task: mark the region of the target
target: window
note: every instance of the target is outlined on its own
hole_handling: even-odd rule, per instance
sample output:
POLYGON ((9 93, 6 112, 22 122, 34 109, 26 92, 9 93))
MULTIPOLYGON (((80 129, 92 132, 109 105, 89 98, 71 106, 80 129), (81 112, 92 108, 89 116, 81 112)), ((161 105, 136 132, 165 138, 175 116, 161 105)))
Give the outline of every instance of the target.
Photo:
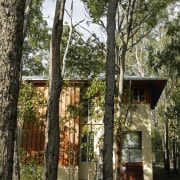
POLYGON ((122 159, 124 163, 131 162, 142 162, 142 149, 141 136, 141 132, 125 132, 124 135, 123 143, 122 154, 122 159))
POLYGON ((81 117, 87 117, 91 115, 91 112, 90 114, 93 104, 93 98, 83 98, 81 99, 82 107, 81 117))
POLYGON ((94 134, 91 130, 91 132, 84 134, 81 140, 81 161, 84 162, 90 162, 94 157, 94 134))
POLYGON ((87 143, 88 139, 87 141, 88 138, 86 133, 85 136, 84 134, 81 140, 81 147, 82 145, 81 150, 81 160, 82 162, 86 162, 87 160, 87 143))
POLYGON ((144 92, 145 94, 144 89, 145 88, 134 88, 133 91, 132 97, 132 101, 135 103, 141 103, 145 101, 144 92))

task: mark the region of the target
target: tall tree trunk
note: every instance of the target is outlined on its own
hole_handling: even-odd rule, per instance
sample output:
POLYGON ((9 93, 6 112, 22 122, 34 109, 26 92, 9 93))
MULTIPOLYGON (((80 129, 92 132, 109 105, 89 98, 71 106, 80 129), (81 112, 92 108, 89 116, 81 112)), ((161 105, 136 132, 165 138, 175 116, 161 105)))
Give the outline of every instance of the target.
POLYGON ((176 175, 177 173, 177 158, 176 154, 177 154, 176 150, 176 146, 175 137, 173 137, 173 148, 172 146, 173 150, 172 148, 173 152, 173 170, 176 175))
POLYGON ((26 4, 25 11, 24 19, 23 32, 23 37, 25 38, 28 27, 30 17, 30 13, 32 5, 32 1, 34 0, 26 0, 26 4))
POLYGON ((121 112, 122 97, 123 91, 123 82, 124 78, 125 64, 125 56, 127 48, 127 47, 126 43, 123 47, 122 55, 120 56, 120 53, 118 53, 119 59, 120 57, 119 65, 119 76, 117 80, 117 93, 118 91, 117 98, 117 112, 116 116, 117 122, 116 126, 115 143, 115 161, 116 159, 115 166, 115 179, 118 180, 121 178, 121 174, 120 170, 121 164, 121 156, 122 132, 121 112))
POLYGON ((165 140, 166 142, 165 146, 166 150, 166 163, 167 177, 170 177, 170 166, 169 151, 169 137, 168 132, 169 134, 168 130, 169 132, 168 128, 170 128, 168 126, 169 122, 168 124, 168 120, 166 117, 165 124, 166 138, 165 140))
POLYGON ((107 49, 106 70, 106 84, 105 101, 105 105, 104 126, 104 141, 103 162, 103 179, 106 180, 112 180, 113 178, 113 160, 112 162, 113 154, 113 136, 114 116, 114 102, 115 82, 115 33, 116 21, 115 19, 118 1, 119 0, 110 0, 108 5, 107 24, 107 49))
MULTIPOLYGON (((19 144, 20 140, 19 137, 21 136, 20 131, 18 126, 15 133, 14 151, 14 155, 13 172, 13 180, 18 180, 20 179, 20 175, 19 158, 19 151, 20 145, 19 147, 20 142, 19 144)), ((24 41, 28 27, 30 15, 30 11, 32 6, 32 0, 26 0, 25 7, 24 19, 23 28, 23 41, 24 41)), ((22 77, 22 72, 23 62, 21 59, 20 70, 19 81, 21 81, 22 77)))
POLYGON ((23 31, 24 11, 25 1, 21 0, 13 0, 9 1, 1 0, 0 9, 0 115, 1 119, 0 124, 0 144, 1 148, 0 157, 0 179, 7 180, 12 179, 13 169, 14 144, 15 138, 15 133, 17 125, 17 107, 19 88, 20 63, 21 62, 23 41, 23 31))
MULTIPOLYGON (((121 38, 122 42, 122 46, 117 45, 116 50, 117 48, 117 62, 116 62, 119 69, 119 75, 117 81, 117 112, 116 116, 117 122, 116 126, 115 143, 116 150, 115 151, 115 157, 116 161, 115 166, 116 171, 115 172, 115 179, 117 180, 121 179, 121 174, 120 170, 121 164, 121 155, 122 147, 121 149, 122 139, 122 128, 124 125, 122 121, 121 123, 121 110, 122 100, 123 88, 123 84, 125 68, 125 63, 126 53, 128 49, 128 44, 130 39, 130 35, 132 26, 133 18, 133 11, 135 6, 136 0, 132 0, 134 1, 129 1, 129 3, 127 3, 128 8, 126 7, 128 10, 128 12, 123 12, 123 15, 119 14, 119 11, 118 14, 118 30, 117 34, 121 34, 119 35, 121 38), (122 22, 123 19, 125 19, 127 25, 124 29, 125 31, 124 35, 121 31, 123 31, 122 22), (121 18, 119 17, 124 16, 121 18)), ((122 6, 122 4, 119 5, 122 6)))
POLYGON ((18 134, 19 136, 17 128, 18 130, 18 127, 17 127, 15 132, 15 136, 14 149, 14 155, 13 170, 13 180, 20 180, 20 173, 19 158, 19 148, 21 148, 17 145, 19 144, 18 134))
POLYGON ((45 153, 45 178, 48 180, 53 180, 57 179, 58 166, 59 154, 59 145, 60 141, 59 134, 59 99, 63 81, 62 79, 61 72, 60 51, 60 46, 63 28, 63 20, 64 12, 65 0, 57 0, 56 3, 56 8, 53 27, 52 32, 51 46, 50 57, 50 74, 49 91, 49 95, 47 111, 47 123, 46 132, 45 153))

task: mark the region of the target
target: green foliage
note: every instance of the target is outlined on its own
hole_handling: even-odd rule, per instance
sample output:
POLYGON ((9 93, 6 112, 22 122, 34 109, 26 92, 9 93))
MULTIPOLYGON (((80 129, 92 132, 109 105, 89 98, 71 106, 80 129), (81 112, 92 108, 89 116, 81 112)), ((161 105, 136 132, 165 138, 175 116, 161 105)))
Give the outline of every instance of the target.
POLYGON ((171 90, 171 94, 170 92, 169 99, 170 99, 165 113, 166 118, 169 120, 169 132, 172 134, 174 134, 175 131, 177 134, 180 133, 180 125, 179 127, 180 123, 180 93, 179 82, 177 82, 176 86, 174 86, 171 90))
POLYGON ((89 98, 91 97, 95 97, 96 95, 100 93, 100 95, 103 95, 104 97, 105 89, 105 83, 104 81, 97 78, 94 78, 90 83, 90 84, 86 90, 85 95, 85 96, 89 98))
POLYGON ((27 38, 30 45, 37 48, 39 50, 43 49, 44 47, 45 49, 49 48, 49 43, 48 34, 49 30, 47 26, 47 22, 43 19, 42 8, 42 6, 43 0, 33 0, 32 8, 31 9, 30 20, 28 28, 27 38))
POLYGON ((159 31, 161 32, 160 36, 160 40, 159 38, 154 39, 154 43, 150 45, 149 50, 149 64, 151 68, 152 66, 156 73, 163 72, 165 76, 175 76, 179 77, 180 75, 180 35, 179 30, 180 26, 179 21, 179 16, 176 17, 167 21, 164 25, 159 31))
POLYGON ((152 150, 155 156, 155 162, 157 163, 161 162, 162 164, 163 160, 163 154, 162 139, 162 134, 160 134, 159 129, 158 130, 155 126, 152 130, 152 150))
MULTIPOLYGON (((167 11, 173 1, 168 1, 156 0, 148 1, 144 2, 143 0, 141 1, 136 1, 136 4, 134 8, 132 26, 130 38, 132 36, 129 41, 129 46, 133 44, 133 43, 136 44, 132 47, 131 51, 128 51, 126 57, 126 74, 131 75, 149 76, 153 74, 151 69, 156 69, 156 73, 158 70, 158 76, 160 75, 159 72, 159 68, 163 66, 162 65, 157 63, 159 57, 154 55, 158 49, 162 50, 161 46, 158 44, 152 44, 152 41, 157 40, 158 42, 159 37, 157 36, 162 36, 162 30, 161 28, 164 22, 170 20, 168 20, 169 14, 167 11), (151 43, 151 48, 147 47, 149 42, 150 45, 151 43), (154 34, 154 33, 157 29, 158 34, 154 34), (148 55, 148 49, 149 51, 149 58, 148 55), (151 66, 147 65, 151 63, 151 66)), ((162 44, 163 44, 167 43, 167 37, 162 39, 162 44)), ((125 34, 125 25, 122 25, 122 32, 120 29, 120 33, 124 32, 125 34)), ((126 3, 123 7, 128 10, 128 8, 132 8, 133 7, 128 7, 126 3)), ((117 42, 121 45, 123 43, 119 42, 117 42)), ((130 25, 127 22, 126 25, 130 25)), ((168 54, 170 56, 171 56, 169 52, 168 54)), ((173 22, 169 22, 170 24, 173 22)))
POLYGON ((147 17, 147 27, 151 28, 158 24, 159 19, 165 16, 166 16, 166 12, 164 11, 168 4, 169 4, 174 1, 164 0, 149 0, 151 1, 147 1, 147 3, 143 3, 147 5, 145 5, 145 9, 142 8, 142 14, 144 9, 145 11, 149 12, 148 11, 150 12, 148 19, 147 17))
POLYGON ((23 165, 21 165, 20 170, 20 179, 23 180, 43 180, 43 167, 35 164, 32 163, 34 162, 30 162, 30 163, 23 165))
POLYGON ((149 60, 146 48, 146 44, 150 41, 149 34, 152 30, 152 28, 158 28, 160 20, 167 17, 166 9, 172 1, 154 0, 148 0, 146 1, 142 0, 134 1, 124 0, 119 2, 119 7, 117 13, 118 13, 117 20, 116 46, 117 52, 117 73, 121 72, 120 71, 120 62, 124 62, 126 69, 126 74, 136 76, 136 75, 141 76, 147 76, 151 75, 151 71, 147 65, 149 60))
POLYGON ((18 109, 18 121, 19 127, 21 127, 24 120, 27 120, 34 121, 37 119, 41 120, 41 118, 43 118, 41 113, 39 112, 40 108, 43 108, 46 103, 46 101, 43 90, 37 89, 36 89, 32 83, 24 82, 21 84, 20 93, 19 91, 18 109))
POLYGON ((26 37, 25 38, 24 42, 23 59, 23 75, 39 75, 45 73, 47 73, 46 64, 48 60, 48 54, 49 50, 50 38, 49 30, 50 30, 47 25, 47 22, 43 19, 43 15, 41 10, 42 6, 43 0, 33 0, 31 11, 29 24, 26 37))
MULTIPOLYGON (((43 166, 37 165, 33 159, 32 157, 31 160, 30 160, 26 163, 25 164, 23 163, 20 164, 20 179, 23 180, 43 180, 43 166)), ((22 149, 21 149, 20 153, 20 157, 19 157, 22 161, 27 158, 28 153, 22 149)))
MULTIPOLYGON (((84 42, 83 35, 82 35, 74 29, 73 30, 72 37, 70 43, 66 59, 65 74, 66 77, 74 79, 75 78, 87 79, 90 76, 94 76, 100 73, 105 71, 105 56, 104 51, 105 47, 104 43, 100 42, 96 35, 94 34, 91 36, 85 41, 84 42)), ((62 47, 62 52, 64 52, 64 48, 65 49, 69 31, 69 27, 65 25, 63 35, 61 49, 62 47)), ((61 55, 61 60, 63 57, 63 53, 61 55)))
POLYGON ((75 118, 80 114, 79 110, 80 112, 80 106, 79 108, 77 104, 75 105, 70 105, 67 107, 67 111, 70 115, 69 119, 70 118, 75 118))
MULTIPOLYGON (((18 127, 20 130, 23 126, 23 122, 26 121, 34 121, 38 119, 39 120, 38 123, 41 123, 44 115, 41 114, 39 110, 42 108, 44 108, 45 103, 46 105, 46 100, 44 94, 44 88, 43 90, 39 89, 36 89, 32 83, 26 82, 22 82, 19 94, 18 105, 18 127)), ((29 179, 30 180, 42 180, 43 174, 43 168, 35 163, 35 159, 31 159, 31 161, 29 161, 25 164, 20 164, 20 179, 25 180, 29 179)), ((26 159, 27 157, 27 152, 23 151, 20 151, 20 160, 26 159)))
MULTIPOLYGON (((97 135, 99 131, 102 131, 101 127, 98 126, 98 129, 97 126, 92 124, 101 123, 104 115, 104 103, 105 87, 105 83, 104 81, 97 78, 93 78, 89 84, 84 90, 82 93, 82 97, 81 101, 82 113, 83 111, 84 110, 89 112, 85 115, 89 117, 84 117, 82 117, 86 119, 87 118, 87 121, 84 121, 88 124, 87 125, 83 125, 82 132, 81 130, 81 135, 82 137, 86 136, 87 137, 87 141, 82 143, 81 145, 81 149, 87 149, 86 154, 87 159, 92 163, 94 163, 97 158, 96 155, 96 153, 94 153, 94 149, 92 149, 92 144, 91 140, 97 135)), ((102 148, 102 137, 101 137, 98 142, 95 146, 97 147, 102 148)))
POLYGON ((90 83, 86 90, 85 89, 84 98, 89 99, 89 105, 90 107, 89 112, 93 120, 97 121, 103 118, 104 113, 104 109, 105 93, 105 82, 103 80, 96 78, 94 78, 90 83))
POLYGON ((130 44, 131 45, 137 41, 138 42, 146 36, 150 30, 156 26, 161 18, 167 15, 166 14, 165 8, 173 1, 163 0, 150 0, 146 1, 142 0, 134 1, 124 0, 119 3, 120 9, 119 7, 118 31, 121 35, 121 40, 125 35, 129 38, 128 40, 130 44))
MULTIPOLYGON (((142 42, 139 42, 137 45, 132 48, 132 51, 128 51, 126 56, 126 60, 125 75, 130 76, 138 76, 147 77, 151 75, 151 69, 149 69, 148 62, 148 51, 146 49, 146 43, 142 42)), ((147 39, 148 41, 148 38, 147 39)))
POLYGON ((106 12, 106 8, 108 1, 109 0, 82 0, 85 4, 87 8, 87 12, 88 10, 90 17, 94 20, 92 21, 97 22, 101 19, 100 18, 104 16, 106 12))

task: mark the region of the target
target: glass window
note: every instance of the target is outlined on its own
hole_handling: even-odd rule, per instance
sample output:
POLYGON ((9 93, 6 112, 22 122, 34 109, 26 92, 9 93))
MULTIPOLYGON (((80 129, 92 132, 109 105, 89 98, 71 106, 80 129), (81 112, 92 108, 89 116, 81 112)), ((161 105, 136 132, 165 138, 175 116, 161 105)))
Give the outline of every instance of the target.
POLYGON ((86 117, 91 116, 91 114, 93 103, 93 97, 91 98, 81 98, 81 102, 82 110, 80 113, 81 113, 80 116, 82 117, 86 117))
POLYGON ((142 151, 141 136, 141 132, 128 132, 124 133, 123 145, 122 152, 122 158, 123 162, 127 163, 128 162, 142 162, 142 151))
POLYGON ((88 132, 90 133, 86 133, 85 136, 84 134, 81 140, 81 161, 84 162, 90 162, 94 157, 94 133, 92 132, 88 132))
POLYGON ((145 102, 143 101, 145 101, 144 92, 144 88, 134 88, 133 91, 132 101, 135 103, 145 102))
POLYGON ((83 135, 83 136, 81 140, 81 160, 82 162, 86 162, 87 160, 87 142, 88 142, 87 138, 87 134, 83 135))

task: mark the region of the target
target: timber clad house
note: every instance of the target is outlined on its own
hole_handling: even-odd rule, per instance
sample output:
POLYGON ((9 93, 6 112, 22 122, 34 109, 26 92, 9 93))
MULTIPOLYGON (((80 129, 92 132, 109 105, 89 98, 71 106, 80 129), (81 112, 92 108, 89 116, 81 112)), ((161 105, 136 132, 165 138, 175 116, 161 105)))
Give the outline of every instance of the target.
MULTIPOLYGON (((71 179, 78 180, 92 180, 96 179, 98 180, 102 179, 102 151, 103 123, 103 119, 92 119, 89 111, 91 107, 91 99, 83 99, 81 95, 83 89, 82 88, 88 84, 88 81, 74 80, 65 80, 60 98, 60 146, 58 179, 61 180, 71 179), (83 116, 78 114, 73 115, 69 112, 75 112, 77 106, 81 101, 85 102, 82 107, 86 110, 83 116)), ((127 120, 128 125, 124 133, 124 141, 122 149, 122 166, 121 168, 124 180, 153 180, 152 163, 151 130, 151 122, 150 113, 151 109, 154 109, 166 84, 167 79, 150 77, 149 78, 143 77, 125 77, 124 82, 124 90, 131 90, 131 99, 125 94, 123 100, 124 104, 128 104, 130 100, 131 104, 135 106, 135 110, 129 110, 127 120)), ((46 114, 46 107, 39 110, 42 115, 44 115, 44 119, 39 124, 38 119, 33 121, 24 121, 23 126, 23 130, 21 134, 21 141, 20 145, 24 150, 28 152, 28 156, 23 159, 25 163, 32 158, 34 159, 36 163, 43 165, 44 157, 45 129, 46 122, 45 118, 46 114)), ((34 76, 30 77, 23 77, 23 80, 29 82, 33 83, 36 88, 39 88, 44 91, 44 95, 46 99, 48 94, 47 77, 46 78, 38 76, 34 76)), ((94 109, 100 112, 99 107, 94 109)), ((116 159, 113 157, 114 163, 116 159)))

